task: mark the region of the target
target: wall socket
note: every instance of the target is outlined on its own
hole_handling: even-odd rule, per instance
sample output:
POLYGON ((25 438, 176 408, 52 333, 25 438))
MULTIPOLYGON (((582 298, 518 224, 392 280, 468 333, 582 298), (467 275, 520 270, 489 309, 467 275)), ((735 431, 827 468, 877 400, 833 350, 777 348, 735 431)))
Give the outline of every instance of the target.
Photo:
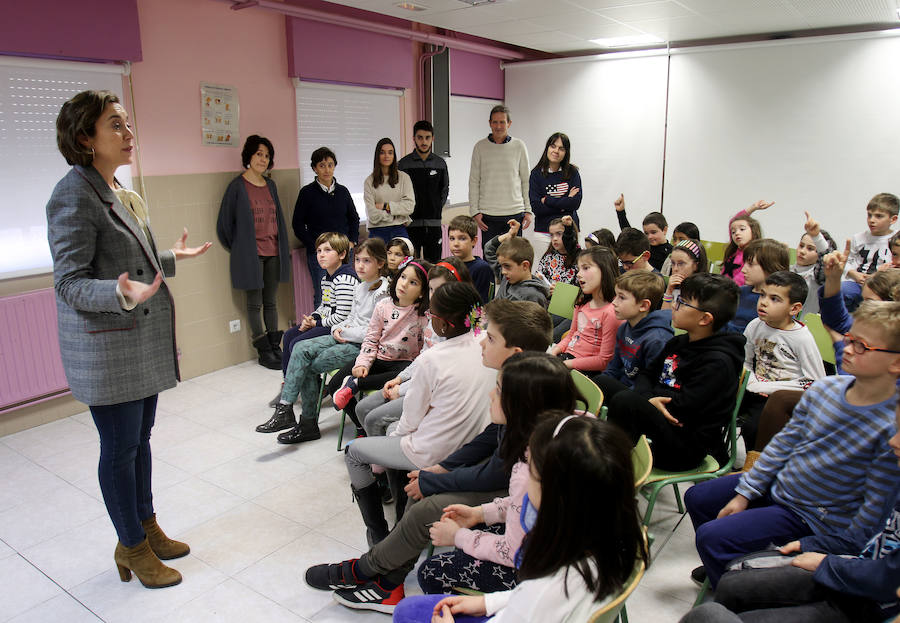
POLYGON ((230 333, 235 333, 241 331, 241 323, 240 319, 239 319, 229 321, 229 329, 230 333))

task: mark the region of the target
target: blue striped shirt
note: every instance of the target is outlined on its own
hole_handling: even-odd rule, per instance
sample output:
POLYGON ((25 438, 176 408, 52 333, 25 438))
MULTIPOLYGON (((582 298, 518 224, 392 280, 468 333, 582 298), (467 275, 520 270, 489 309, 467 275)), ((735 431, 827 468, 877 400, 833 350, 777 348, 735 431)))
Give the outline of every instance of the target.
POLYGON ((883 402, 866 406, 851 405, 845 400, 846 391, 856 379, 851 376, 830 376, 815 382, 804 394, 787 425, 769 443, 751 470, 742 476, 735 491, 751 500, 761 497, 768 491, 775 502, 791 509, 805 520, 814 533, 821 534, 846 529, 861 530, 868 534, 876 532, 886 498, 893 492, 900 477, 900 469, 888 443, 895 430, 894 411, 897 401, 896 395, 883 402))

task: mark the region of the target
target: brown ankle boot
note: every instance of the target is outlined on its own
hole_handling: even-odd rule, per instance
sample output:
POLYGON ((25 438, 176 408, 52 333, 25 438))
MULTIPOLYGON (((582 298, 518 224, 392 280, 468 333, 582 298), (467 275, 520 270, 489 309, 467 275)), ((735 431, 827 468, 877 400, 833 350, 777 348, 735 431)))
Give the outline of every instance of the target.
POLYGON ((179 558, 187 555, 190 551, 189 546, 185 543, 173 540, 166 536, 158 524, 154 513, 150 518, 146 519, 141 522, 152 550, 160 560, 167 560, 179 558))
POLYGON ((115 550, 114 557, 121 581, 126 582, 131 581, 132 571, 146 588, 161 588, 179 584, 182 580, 182 576, 178 571, 163 564, 151 549, 146 537, 141 543, 133 547, 126 547, 118 543, 115 550))

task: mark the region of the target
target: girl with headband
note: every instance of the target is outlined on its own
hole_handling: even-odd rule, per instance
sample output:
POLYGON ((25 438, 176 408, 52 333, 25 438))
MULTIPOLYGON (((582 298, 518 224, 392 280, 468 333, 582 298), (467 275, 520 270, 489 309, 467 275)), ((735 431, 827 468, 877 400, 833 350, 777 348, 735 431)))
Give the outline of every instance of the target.
POLYGON ((688 239, 677 242, 670 255, 671 275, 669 279, 666 292, 663 296, 662 309, 672 309, 674 301, 680 292, 680 285, 684 279, 698 272, 708 272, 708 265, 705 248, 698 240, 688 239))

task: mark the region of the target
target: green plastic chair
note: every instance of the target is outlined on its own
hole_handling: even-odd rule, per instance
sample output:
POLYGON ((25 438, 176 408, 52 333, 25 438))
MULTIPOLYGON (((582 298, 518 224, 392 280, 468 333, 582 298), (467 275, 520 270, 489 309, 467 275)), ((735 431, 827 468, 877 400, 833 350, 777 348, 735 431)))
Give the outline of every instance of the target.
POLYGON ((600 416, 600 409, 604 399, 602 391, 589 377, 577 370, 572 370, 571 375, 575 385, 583 397, 587 400, 587 404, 580 400, 576 402, 576 407, 589 412, 596 416, 600 416))
POLYGON ((646 436, 642 435, 633 449, 632 454, 632 459, 636 490, 640 489, 646 482, 650 475, 652 470, 652 453, 646 436))
POLYGON ((562 282, 557 282, 554 289, 548 308, 548 312, 568 319, 572 319, 574 315, 574 306, 580 290, 577 286, 562 282))
POLYGON ((729 460, 721 467, 714 457, 707 455, 699 466, 695 469, 681 472, 669 471, 656 468, 651 469, 650 475, 641 490, 648 503, 643 519, 644 526, 649 526, 650 521, 658 494, 665 487, 669 485, 673 486, 679 513, 684 515, 685 511, 678 487, 678 483, 689 482, 695 483, 713 479, 730 472, 734 464, 737 450, 737 420, 749 376, 743 371, 736 397, 736 401, 727 432, 729 452, 729 460))
POLYGON ((727 246, 727 243, 721 242, 700 240, 705 248, 709 264, 711 265, 715 262, 719 262, 724 260, 725 250, 727 246))
POLYGON ((625 603, 627 599, 638 586, 646 570, 643 561, 637 561, 631 575, 617 596, 597 611, 592 614, 588 620, 588 623, 613 623, 617 621, 624 623, 628 623, 628 617, 625 603))
POLYGON ((833 343, 830 335, 822 322, 820 314, 816 313, 810 313, 803 316, 803 322, 813 335, 823 361, 834 365, 836 361, 835 356, 833 343))

